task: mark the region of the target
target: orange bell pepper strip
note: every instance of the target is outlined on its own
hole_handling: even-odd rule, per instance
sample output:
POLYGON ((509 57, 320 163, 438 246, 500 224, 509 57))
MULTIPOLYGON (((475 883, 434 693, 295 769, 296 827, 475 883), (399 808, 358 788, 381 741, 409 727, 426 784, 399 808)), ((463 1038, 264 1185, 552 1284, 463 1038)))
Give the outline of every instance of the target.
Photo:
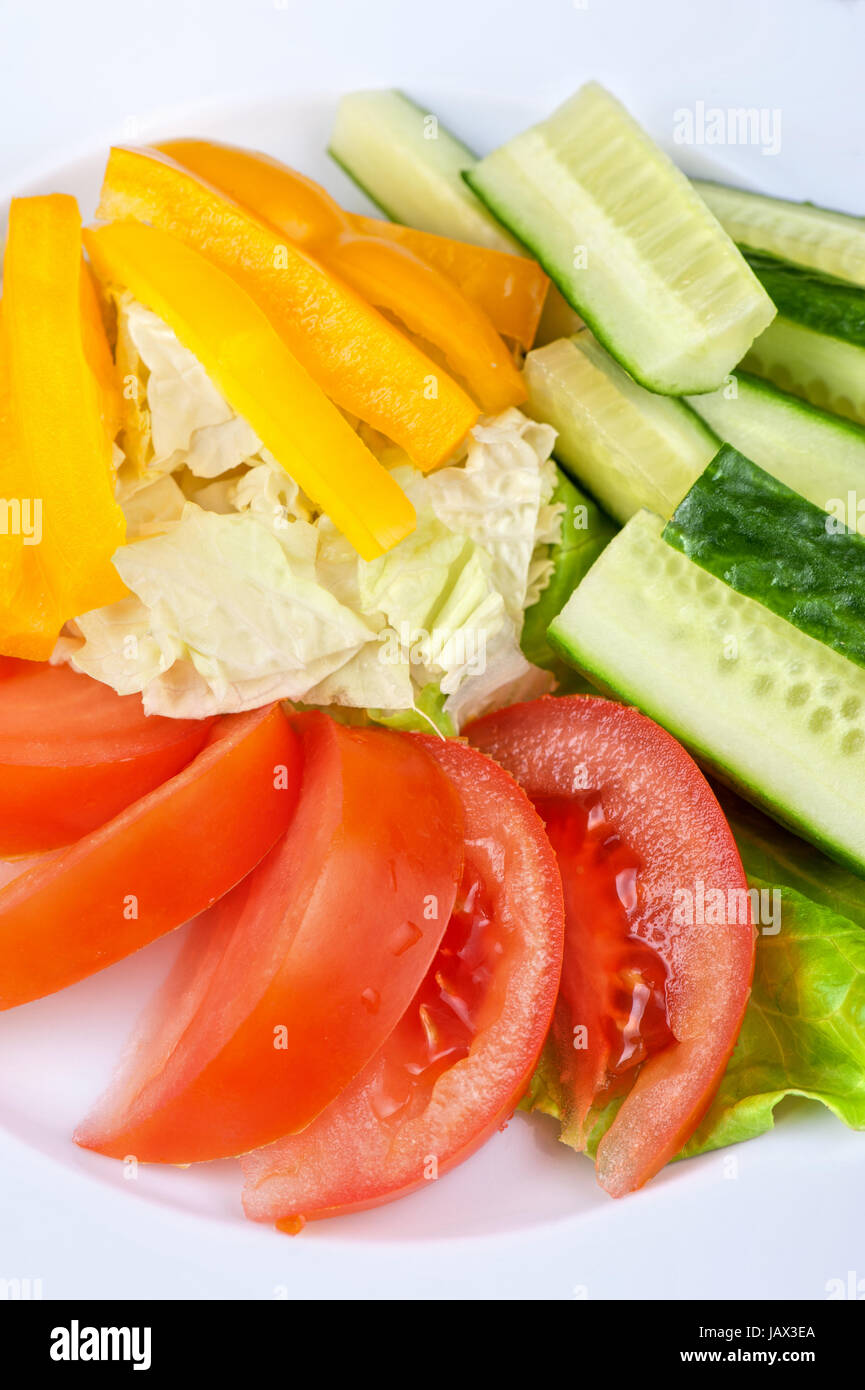
POLYGON ((33 660, 48 659, 65 620, 123 597, 127 591, 110 561, 125 538, 125 521, 112 493, 112 439, 104 395, 90 362, 98 358, 105 370, 110 353, 97 320, 83 321, 81 221, 75 199, 64 195, 12 199, 5 256, 0 354, 6 378, 0 410, 0 450, 6 533, 0 590, 0 652, 33 660), (10 547, 8 531, 17 532, 10 547))
POLYGON ((114 147, 109 156, 98 215, 105 220, 137 219, 170 233, 203 254, 235 280, 259 304, 290 351, 334 402, 400 445, 423 471, 436 467, 450 456, 477 420, 479 411, 464 390, 370 305, 311 256, 208 183, 157 151, 114 147))
POLYGON ((105 285, 122 285, 173 329, 180 341, 196 356, 233 409, 245 418, 268 449, 304 491, 334 522, 365 560, 376 558, 413 531, 417 519, 409 499, 283 342, 264 312, 238 283, 199 252, 161 229, 136 222, 119 222, 84 231, 85 244, 96 273, 105 285))
POLYGON ((451 371, 462 381, 485 413, 495 415, 526 400, 525 384, 504 341, 488 319, 453 283, 406 248, 375 237, 363 237, 350 230, 316 249, 322 260, 373 304, 396 315, 411 333, 440 351, 451 371))
POLYGON ((429 266, 441 272, 488 317, 498 333, 527 350, 533 345, 550 280, 535 259, 454 240, 383 220, 345 212, 318 184, 266 155, 239 150, 210 141, 177 139, 161 143, 155 147, 250 208, 265 199, 271 210, 268 220, 279 225, 290 239, 309 248, 350 227, 363 236, 374 236, 404 246, 429 266), (235 161, 229 171, 226 157, 242 153, 256 163, 235 161), (285 172, 291 173, 291 185, 284 179, 285 172))
POLYGON ((463 242, 398 224, 357 214, 349 214, 349 223, 356 232, 401 245, 449 278, 464 295, 483 311, 500 334, 527 350, 533 345, 550 282, 540 265, 532 258, 463 242))
POLYGON ((266 155, 204 140, 174 140, 161 145, 159 149, 239 202, 283 235, 312 247, 319 259, 371 303, 397 316, 413 334, 435 346, 486 413, 497 413, 526 399, 525 385, 502 339, 485 314, 445 276, 418 257, 410 248, 355 232, 340 206, 318 185, 266 155))
POLYGON ((203 179, 277 228, 297 244, 311 248, 350 228, 349 216, 319 184, 268 155, 218 142, 191 138, 178 138, 158 143, 154 148, 203 179))

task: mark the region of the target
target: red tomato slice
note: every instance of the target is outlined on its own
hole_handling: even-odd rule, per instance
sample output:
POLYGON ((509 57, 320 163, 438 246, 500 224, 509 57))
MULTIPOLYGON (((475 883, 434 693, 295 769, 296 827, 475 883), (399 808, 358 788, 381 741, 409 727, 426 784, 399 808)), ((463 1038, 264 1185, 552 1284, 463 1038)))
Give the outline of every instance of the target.
POLYGON ((749 994, 754 962, 754 936, 746 893, 747 883, 735 842, 714 795, 693 760, 667 732, 635 710, 599 697, 548 697, 493 713, 465 730, 470 741, 510 770, 538 807, 559 860, 565 894, 566 936, 562 983, 552 1033, 561 1089, 568 1098, 567 1126, 578 1147, 585 1142, 592 1106, 628 1093, 597 1151, 598 1180, 615 1197, 641 1186, 681 1149, 705 1112, 735 1043, 749 994))
POLYGON ((423 745, 386 730, 346 728, 317 712, 296 719, 303 738, 305 765, 298 812, 286 836, 256 871, 194 931, 132 1049, 132 1071, 122 1076, 77 1133, 76 1142, 118 1158, 131 1153, 145 1161, 181 1163, 240 1154, 308 1124, 350 1082, 394 1028, 427 971, 451 915, 463 865, 462 811, 456 791, 423 745))
POLYGON ((177 720, 145 715, 140 696, 118 696, 111 688, 68 667, 2 657, 0 661, 0 856, 26 855, 69 844, 99 826, 183 768, 202 748, 213 721, 177 720))
POLYGON ((561 881, 542 823, 514 781, 495 764, 460 743, 406 735, 436 758, 459 792, 465 819, 466 857, 460 896, 436 958, 404 1017, 365 1070, 306 1130, 241 1159, 246 1181, 243 1206, 250 1219, 275 1223, 283 1230, 295 1233, 305 1221, 384 1203, 419 1187, 461 1162, 501 1126, 525 1091, 547 1032, 558 987, 563 935, 561 881))
POLYGON ((0 890, 0 1009, 7 1009, 63 988, 115 962, 190 919, 222 896, 252 869, 286 829, 296 805, 301 763, 300 743, 279 706, 227 717, 217 722, 205 747, 185 769, 74 845, 45 857, 0 890))

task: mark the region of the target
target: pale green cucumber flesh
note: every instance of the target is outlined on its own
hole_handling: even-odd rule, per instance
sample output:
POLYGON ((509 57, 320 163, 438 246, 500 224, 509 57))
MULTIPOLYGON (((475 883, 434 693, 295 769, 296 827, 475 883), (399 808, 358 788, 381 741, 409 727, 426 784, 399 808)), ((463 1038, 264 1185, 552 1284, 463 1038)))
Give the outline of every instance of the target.
POLYGON ((327 153, 334 162, 353 183, 356 187, 384 216, 390 222, 397 223, 401 221, 394 208, 389 207, 382 201, 382 197, 377 195, 360 180, 356 173, 341 159, 332 146, 327 146, 327 153))
POLYGON ((774 315, 772 303, 734 245, 685 178, 611 96, 595 84, 588 84, 546 121, 522 134, 466 172, 466 180, 492 211, 533 252, 564 295, 607 348, 639 383, 662 394, 695 393, 715 389, 774 315))
POLYGON ((573 336, 531 351, 526 360, 523 376, 529 393, 527 408, 535 418, 549 422, 557 431, 556 455, 563 467, 596 498, 609 514, 622 523, 644 506, 668 518, 718 450, 720 440, 683 402, 651 393, 637 383, 606 353, 587 328, 573 336))
POLYGON ((462 170, 474 164, 477 158, 430 114, 397 90, 348 93, 339 104, 328 151, 359 188, 393 220, 431 233, 511 252, 522 249, 474 196, 461 177, 462 170))
POLYGON ((689 403, 719 437, 814 504, 841 517, 850 528, 865 533, 865 513, 858 510, 859 500, 865 505, 865 428, 834 415, 745 372, 737 372, 719 392, 691 397, 689 403))
POLYGON ((608 544, 547 633, 552 647, 600 686, 641 709, 675 735, 718 776, 783 823, 862 875, 865 870, 865 671, 695 565, 661 539, 661 519, 642 511, 608 544))
POLYGON ((734 241, 791 261, 865 286, 865 219, 806 203, 787 201, 707 181, 693 180, 694 186, 722 225, 734 241))
POLYGON ((743 369, 769 380, 781 389, 808 401, 821 408, 865 425, 865 349, 814 330, 779 316, 754 342, 742 362, 743 369))

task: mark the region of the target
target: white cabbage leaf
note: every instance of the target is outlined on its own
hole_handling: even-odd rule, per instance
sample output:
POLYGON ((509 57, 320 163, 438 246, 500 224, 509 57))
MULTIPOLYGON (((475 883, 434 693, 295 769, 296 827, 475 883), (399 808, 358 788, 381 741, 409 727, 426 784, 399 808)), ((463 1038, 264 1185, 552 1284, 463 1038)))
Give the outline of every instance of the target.
POLYGON ((143 470, 127 460, 119 469, 117 494, 127 518, 128 540, 113 559, 131 597, 76 619, 54 653, 123 693, 142 692, 147 711, 184 718, 247 709, 274 699, 392 712, 416 710, 421 692, 437 686, 456 728, 485 709, 550 688, 550 677, 528 663, 518 647, 524 611, 550 580, 549 550, 561 533, 561 508, 550 502, 555 484, 554 431, 513 409, 477 424, 458 460, 425 477, 396 446, 362 428, 362 434, 415 504, 418 528, 395 548, 375 561, 364 562, 326 516, 321 514, 221 395, 203 368, 162 320, 126 295, 118 305, 122 330, 139 359, 150 441, 143 470))

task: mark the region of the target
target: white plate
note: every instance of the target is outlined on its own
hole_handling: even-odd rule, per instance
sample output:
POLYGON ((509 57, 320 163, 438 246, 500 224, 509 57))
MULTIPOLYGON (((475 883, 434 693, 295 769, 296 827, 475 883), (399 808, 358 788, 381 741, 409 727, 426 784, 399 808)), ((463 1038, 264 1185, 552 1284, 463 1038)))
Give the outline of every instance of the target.
MULTIPOLYGON (((670 1168, 643 1193, 614 1204, 595 1186, 591 1166, 556 1143, 550 1123, 516 1117, 481 1153, 429 1190, 376 1211, 313 1226, 295 1241, 242 1221, 238 1170, 229 1162, 178 1170, 142 1169, 135 1181, 125 1181, 121 1165, 74 1148, 68 1135, 103 1085, 135 1014, 177 949, 177 936, 64 993, 0 1016, 0 1279, 40 1279, 44 1297, 363 1297, 558 1298, 825 1297, 829 1280, 865 1277, 861 1195, 865 1181, 865 1142, 816 1108, 785 1107, 779 1128, 765 1139, 670 1168)), ((685 5, 609 4, 601 17, 561 0, 551 21, 559 42, 532 28, 532 6, 480 4, 489 26, 475 25, 470 46, 448 43, 442 35, 467 9, 445 1, 406 28, 366 33, 337 54, 338 79, 346 85, 403 81, 427 98, 438 92, 444 116, 481 149, 505 137, 588 76, 600 75, 618 90, 669 148, 674 108, 697 103, 753 104, 761 95, 782 112, 786 134, 780 155, 766 159, 758 149, 688 150, 685 165, 696 172, 724 172, 774 191, 844 203, 864 124, 851 74, 854 43, 842 5, 820 4, 821 22, 808 40, 809 71, 826 84, 823 104, 792 66, 792 49, 742 43, 760 32, 762 6, 735 1, 724 10, 725 26, 695 27, 685 5), (433 54, 425 81, 418 78, 417 43, 433 54), (369 58, 377 40, 383 41, 390 70, 369 58), (675 33, 659 30, 659 12, 677 23, 675 33), (467 96, 476 86, 481 66, 487 95, 467 96)), ((131 137, 200 133, 265 148, 320 179, 345 203, 361 210, 363 202, 323 153, 337 92, 181 109, 154 73, 155 121, 139 120, 131 137)), ((61 190, 77 193, 87 216, 95 204, 105 144, 98 150, 5 189, 10 192, 61 190)), ((323 10, 337 23, 333 5, 316 7, 320 19, 302 54, 303 86, 334 73, 323 10)), ((260 16, 236 34, 241 57, 262 37, 260 16)), ((131 103, 144 110, 141 75, 130 71, 131 103)), ((228 38, 217 51, 217 71, 233 71, 228 38)), ((809 6, 792 3, 784 8, 791 27, 809 6)), ((261 60, 275 91, 276 59, 271 52, 261 60)), ((358 7, 382 19, 393 8, 375 3, 358 7)), ((75 113, 77 96, 67 77, 65 95, 75 113)))

